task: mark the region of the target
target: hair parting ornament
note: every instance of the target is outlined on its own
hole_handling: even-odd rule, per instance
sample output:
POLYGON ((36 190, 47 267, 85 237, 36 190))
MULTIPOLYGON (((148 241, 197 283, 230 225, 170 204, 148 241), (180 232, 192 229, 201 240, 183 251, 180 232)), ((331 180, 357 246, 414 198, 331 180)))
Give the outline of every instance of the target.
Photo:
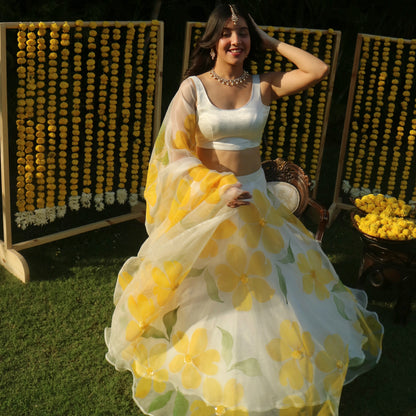
POLYGON ((234 25, 237 25, 239 20, 239 19, 235 11, 234 7, 230 4, 229 5, 231 12, 231 19, 234 25))

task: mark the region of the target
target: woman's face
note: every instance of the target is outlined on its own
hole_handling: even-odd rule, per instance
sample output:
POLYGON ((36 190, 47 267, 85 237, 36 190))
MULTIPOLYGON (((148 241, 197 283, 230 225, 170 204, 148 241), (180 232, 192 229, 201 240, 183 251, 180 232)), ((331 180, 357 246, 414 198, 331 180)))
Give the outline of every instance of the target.
POLYGON ((227 20, 223 29, 222 34, 217 44, 217 62, 220 60, 232 65, 238 65, 243 63, 250 51, 251 41, 248 27, 244 18, 240 17, 236 25, 229 19, 227 20))

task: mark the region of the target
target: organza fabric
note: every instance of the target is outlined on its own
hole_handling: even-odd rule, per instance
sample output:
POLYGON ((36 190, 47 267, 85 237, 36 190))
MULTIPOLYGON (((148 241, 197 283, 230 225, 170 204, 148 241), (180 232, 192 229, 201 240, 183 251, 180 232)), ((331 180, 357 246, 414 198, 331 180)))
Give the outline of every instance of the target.
POLYGON ((337 415, 342 386, 373 366, 380 359, 383 328, 375 314, 366 310, 367 299, 364 292, 350 289, 342 284, 320 246, 302 224, 267 188, 262 170, 243 177, 209 170, 198 159, 195 152, 196 116, 195 90, 190 79, 184 81, 168 109, 153 151, 145 194, 147 204, 146 225, 149 236, 136 256, 127 260, 119 273, 114 295, 115 309, 111 326, 104 332, 108 349, 106 357, 118 370, 130 370, 133 376, 133 398, 144 414, 159 416, 244 416, 337 415), (230 209, 227 204, 236 183, 252 193, 251 205, 230 209))

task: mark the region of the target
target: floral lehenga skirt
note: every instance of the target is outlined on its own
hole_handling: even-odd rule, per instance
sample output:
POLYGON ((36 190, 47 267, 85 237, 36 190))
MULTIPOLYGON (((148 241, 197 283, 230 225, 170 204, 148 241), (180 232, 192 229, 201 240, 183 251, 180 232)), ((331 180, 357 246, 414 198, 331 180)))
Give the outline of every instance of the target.
POLYGON ((107 360, 120 370, 130 370, 133 375, 133 398, 144 414, 173 416, 206 416, 337 415, 343 385, 374 366, 380 357, 383 328, 375 314, 366 310, 367 299, 364 292, 348 288, 341 283, 332 266, 318 244, 300 222, 268 192, 262 170, 239 179, 244 189, 252 192, 253 197, 251 205, 233 209, 228 207, 213 217, 201 218, 201 222, 170 240, 163 235, 147 239, 137 257, 129 258, 120 271, 115 293, 116 306, 111 327, 106 329, 107 360))

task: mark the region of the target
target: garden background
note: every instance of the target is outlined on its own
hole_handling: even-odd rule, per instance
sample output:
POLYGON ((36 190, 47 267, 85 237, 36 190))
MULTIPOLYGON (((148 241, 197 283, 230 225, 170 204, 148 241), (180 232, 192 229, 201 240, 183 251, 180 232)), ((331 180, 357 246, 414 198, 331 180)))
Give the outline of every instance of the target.
MULTIPOLYGON (((134 221, 27 250, 22 253, 28 261, 31 271, 31 283, 24 285, 1 268, 0 275, 0 415, 134 415, 139 413, 131 398, 130 374, 116 372, 104 359, 103 329, 110 324, 112 309, 112 294, 118 270, 128 257, 136 254, 145 236, 143 224, 134 221)), ((319 187, 318 199, 329 207, 332 199, 356 37, 358 32, 411 39, 415 37, 416 29, 415 19, 416 7, 414 0, 381 1, 373 0, 280 0, 243 0, 258 24, 323 29, 333 28, 342 32, 341 46, 319 187)), ((150 1, 136 0, 40 1, 26 0, 16 1, 0 0, 0 21, 11 21, 138 20, 158 19, 165 22, 163 92, 163 114, 181 79, 183 45, 186 21, 205 21, 216 1, 191 0, 150 1)), ((340 416, 416 415, 416 362, 413 352, 416 336, 416 319, 414 310, 405 326, 393 323, 394 287, 370 292, 370 308, 378 312, 386 330, 383 355, 379 366, 346 387, 342 398, 340 416)), ((344 283, 354 287, 361 254, 361 243, 345 212, 325 234, 323 245, 344 283)))

